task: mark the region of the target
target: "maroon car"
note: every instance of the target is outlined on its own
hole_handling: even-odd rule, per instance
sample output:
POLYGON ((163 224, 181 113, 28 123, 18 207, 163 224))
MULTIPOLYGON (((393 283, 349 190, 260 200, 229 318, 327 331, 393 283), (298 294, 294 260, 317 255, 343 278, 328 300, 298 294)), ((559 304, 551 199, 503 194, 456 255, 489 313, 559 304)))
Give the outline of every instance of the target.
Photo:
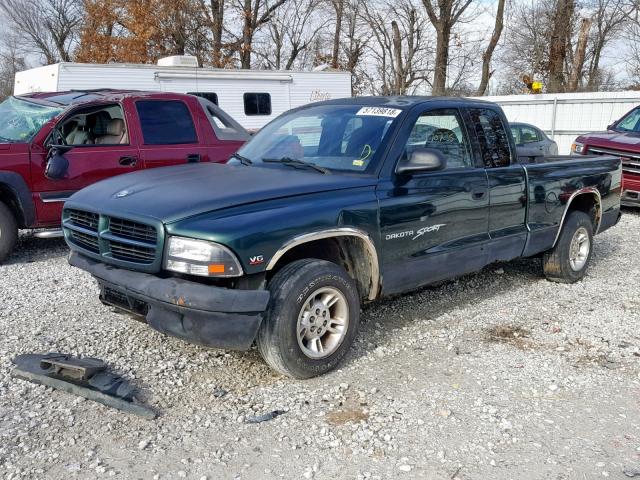
POLYGON ((607 127, 607 131, 602 133, 591 133, 579 136, 572 146, 572 154, 613 155, 620 157, 622 161, 623 177, 621 204, 629 206, 640 206, 640 105, 617 121, 607 127))
MULTIPOLYGON (((88 185, 108 177, 143 169, 193 162, 225 162, 249 137, 248 133, 219 107, 205 99, 189 95, 159 92, 97 90, 31 94, 11 97, 0 104, 0 262, 14 249, 18 228, 35 228, 58 229, 63 203, 70 195, 88 185)), ((58 231, 43 231, 40 236, 55 235, 58 231)))

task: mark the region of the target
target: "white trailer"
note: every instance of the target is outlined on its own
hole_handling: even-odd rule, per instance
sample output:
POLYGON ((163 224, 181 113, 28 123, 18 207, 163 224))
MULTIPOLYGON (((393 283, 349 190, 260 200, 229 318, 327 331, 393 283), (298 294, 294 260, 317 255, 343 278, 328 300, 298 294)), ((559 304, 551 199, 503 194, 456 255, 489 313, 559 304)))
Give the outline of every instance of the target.
POLYGON ((199 68, 194 57, 170 57, 159 60, 158 65, 140 64, 88 64, 64 62, 17 72, 13 91, 16 95, 35 92, 77 90, 106 88, 151 91, 165 91, 198 94, 216 103, 247 129, 259 129, 282 112, 311 102, 351 96, 351 75, 347 72, 323 71, 266 71, 199 68))
POLYGON ((577 136, 585 133, 597 131, 605 131, 608 126, 636 106, 640 105, 640 91, 621 91, 619 92, 600 92, 497 96, 479 97, 480 99, 494 102, 500 105, 503 109, 507 118, 511 122, 523 122, 535 125, 557 142, 560 154, 569 154, 571 145, 577 136))

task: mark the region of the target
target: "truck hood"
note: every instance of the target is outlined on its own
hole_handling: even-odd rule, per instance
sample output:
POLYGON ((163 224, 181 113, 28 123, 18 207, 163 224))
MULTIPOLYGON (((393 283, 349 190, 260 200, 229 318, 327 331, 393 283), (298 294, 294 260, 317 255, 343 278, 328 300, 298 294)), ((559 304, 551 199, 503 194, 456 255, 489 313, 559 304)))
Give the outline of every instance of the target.
POLYGON ((591 133, 587 135, 583 135, 578 138, 577 141, 585 143, 590 146, 598 146, 604 148, 609 148, 619 150, 627 150, 631 152, 636 152, 640 153, 640 136, 638 133, 628 132, 622 132, 609 131, 605 132, 591 133))
POLYGON ((334 174, 325 175, 318 172, 285 167, 280 168, 202 163, 145 170, 108 179, 92 185, 74 194, 67 202, 69 206, 88 209, 115 215, 129 215, 149 217, 168 223, 211 211, 262 201, 314 193, 375 185, 375 178, 371 177, 334 174))

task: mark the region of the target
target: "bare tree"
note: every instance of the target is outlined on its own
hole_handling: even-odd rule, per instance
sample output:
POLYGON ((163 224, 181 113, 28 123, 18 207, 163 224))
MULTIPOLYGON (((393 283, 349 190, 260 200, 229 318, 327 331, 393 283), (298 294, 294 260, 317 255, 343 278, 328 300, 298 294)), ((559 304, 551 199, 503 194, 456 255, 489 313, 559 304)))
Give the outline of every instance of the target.
POLYGON ((264 48, 260 51, 256 51, 263 59, 265 65, 269 68, 290 70, 302 54, 313 45, 321 31, 328 25, 328 19, 319 14, 320 4, 318 0, 303 0, 294 2, 287 8, 279 9, 273 16, 269 26, 264 48))
POLYGON ((0 100, 12 95, 14 89, 15 77, 16 73, 25 69, 28 67, 26 60, 21 52, 16 39, 10 32, 3 34, 4 39, 0 51, 0 100))
POLYGON ((335 25, 333 39, 332 59, 331 64, 332 68, 337 69, 339 64, 339 58, 341 42, 342 24, 346 0, 330 0, 335 13, 335 25))
POLYGON ((243 69, 250 69, 253 50, 253 42, 256 32, 270 21, 274 13, 279 8, 285 4, 289 0, 274 0, 270 2, 267 0, 235 0, 234 5, 238 13, 242 23, 242 31, 237 37, 235 45, 240 61, 240 67, 243 69))
POLYGON ((505 0, 499 0, 496 12, 494 30, 488 45, 482 56, 482 71, 480 84, 475 95, 481 96, 485 94, 488 86, 489 81, 493 73, 490 69, 491 65, 492 56, 501 36, 504 24, 504 20, 505 0))
POLYGON ((587 56, 589 60, 587 89, 592 90, 596 90, 601 81, 600 63, 602 52, 608 43, 613 39, 621 34, 622 29, 629 19, 631 12, 639 7, 629 3, 627 0, 592 0, 592 3, 587 6, 594 9, 593 22, 594 26, 591 30, 590 46, 587 52, 587 56))
POLYGON ((385 3, 376 8, 364 3, 363 14, 372 33, 377 48, 370 48, 370 54, 376 60, 378 79, 371 82, 375 89, 383 95, 399 95, 406 94, 410 88, 420 82, 428 81, 428 57, 423 27, 424 21, 410 0, 403 0, 399 2, 385 3))
POLYGON ((32 52, 42 56, 45 63, 49 64, 61 61, 71 61, 72 53, 78 39, 81 23, 83 16, 81 0, 0 0, 0 9, 10 21, 14 32, 32 52))
POLYGON ((443 95, 445 91, 447 83, 447 68, 449 61, 449 46, 452 32, 455 25, 460 21, 463 14, 471 4, 473 0, 438 0, 434 4, 434 0, 421 0, 427 12, 429 18, 436 31, 436 49, 434 75, 432 92, 433 90, 433 95, 443 95))

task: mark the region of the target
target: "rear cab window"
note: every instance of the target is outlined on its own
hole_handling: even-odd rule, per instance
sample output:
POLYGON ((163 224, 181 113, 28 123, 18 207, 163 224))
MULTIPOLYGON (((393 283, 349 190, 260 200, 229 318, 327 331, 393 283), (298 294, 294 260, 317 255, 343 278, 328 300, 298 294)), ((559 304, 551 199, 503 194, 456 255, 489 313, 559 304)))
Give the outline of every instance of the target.
POLYGON ((485 168, 490 168, 505 167, 511 165, 511 149, 508 132, 500 115, 494 110, 487 108, 469 108, 468 112, 470 116, 472 128, 474 129, 480 149, 482 161, 485 168))
POLYGON ((182 100, 140 100, 135 102, 145 145, 168 145, 197 143, 198 139, 194 122, 188 107, 182 100))

